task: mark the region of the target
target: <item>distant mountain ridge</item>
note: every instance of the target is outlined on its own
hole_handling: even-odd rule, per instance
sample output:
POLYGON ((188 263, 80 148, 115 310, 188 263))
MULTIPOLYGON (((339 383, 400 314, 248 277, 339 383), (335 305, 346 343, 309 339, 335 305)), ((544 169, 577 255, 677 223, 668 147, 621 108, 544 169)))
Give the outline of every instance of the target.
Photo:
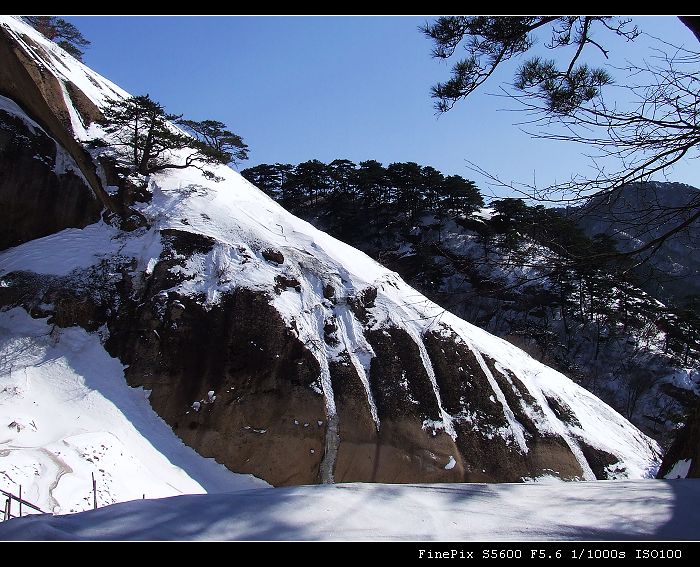
MULTIPOLYGON (((615 239, 621 251, 626 252, 639 248, 659 237, 679 224, 700 207, 700 189, 686 184, 670 182, 646 182, 629 184, 605 196, 595 197, 584 207, 570 211, 571 216, 588 235, 605 234, 615 239)), ((700 223, 695 222, 661 244, 638 270, 645 289, 662 300, 682 301, 690 296, 700 294, 700 223)), ((646 259, 647 253, 642 253, 638 260, 646 259)))

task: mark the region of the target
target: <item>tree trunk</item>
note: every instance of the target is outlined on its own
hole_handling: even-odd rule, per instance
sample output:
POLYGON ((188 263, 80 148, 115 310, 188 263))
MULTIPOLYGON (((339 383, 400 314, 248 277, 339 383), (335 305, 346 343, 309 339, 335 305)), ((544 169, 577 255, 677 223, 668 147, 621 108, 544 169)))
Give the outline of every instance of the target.
POLYGON ((148 163, 150 159, 153 145, 153 135, 157 119, 155 112, 152 112, 149 118, 148 129, 146 139, 144 143, 143 154, 142 152, 141 160, 138 166, 138 172, 144 175, 148 173, 148 163))
POLYGON ((700 42, 700 16, 678 16, 681 22, 695 35, 696 39, 700 42))

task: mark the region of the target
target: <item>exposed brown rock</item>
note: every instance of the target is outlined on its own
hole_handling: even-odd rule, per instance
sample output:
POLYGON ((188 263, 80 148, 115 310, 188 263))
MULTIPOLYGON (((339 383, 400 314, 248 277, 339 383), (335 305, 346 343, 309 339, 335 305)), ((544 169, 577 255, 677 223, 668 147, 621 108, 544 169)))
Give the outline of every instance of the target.
POLYGON ((377 289, 373 287, 367 287, 353 297, 348 298, 348 303, 353 313, 359 321, 366 325, 370 322, 370 313, 367 311, 373 307, 377 296, 377 289))
POLYGON ((277 275, 275 278, 275 284, 274 288, 276 293, 279 294, 283 291, 289 288, 294 289, 298 292, 302 291, 301 290, 301 284, 297 278, 281 275, 277 275))
POLYGON ((273 249, 264 249, 261 253, 264 259, 270 262, 280 265, 284 263, 284 255, 280 251, 273 249))
POLYGON ((152 390, 150 400, 153 407, 184 441, 203 455, 213 457, 234 471, 251 473, 276 485, 314 483, 319 481, 319 467, 323 457, 326 428, 325 404, 318 388, 319 368, 317 361, 288 327, 263 293, 241 289, 224 297, 219 305, 207 310, 194 298, 159 293, 176 285, 182 276, 171 272, 171 268, 187 260, 185 255, 209 250, 213 243, 204 236, 170 229, 164 236, 165 251, 150 277, 144 282, 131 281, 121 292, 131 300, 123 302, 117 318, 110 322, 110 338, 106 347, 129 366, 125 374, 130 384, 152 390), (209 398, 209 391, 214 391, 215 401, 209 398))
POLYGON ((416 478, 426 482, 453 482, 463 480, 463 470, 459 453, 451 438, 442 432, 434 434, 421 428, 421 422, 414 419, 398 417, 394 419, 385 416, 378 431, 372 416, 365 389, 351 363, 346 359, 331 364, 331 374, 339 420, 340 441, 334 475, 336 482, 385 482, 389 483, 416 482, 416 478), (456 464, 452 469, 445 469, 451 457, 455 458, 456 464))
POLYGON ((112 335, 107 347, 129 365, 126 375, 130 384, 151 389, 150 403, 185 442, 203 455, 213 457, 235 471, 252 473, 276 485, 314 483, 319 481, 319 467, 323 454, 326 420, 323 398, 310 387, 319 377, 318 363, 289 330, 264 295, 241 289, 222 301, 221 305, 208 311, 190 298, 172 296, 161 306, 152 299, 110 328, 112 335), (215 392, 216 400, 209 402, 208 391, 215 392), (198 411, 192 406, 196 402, 201 404, 198 411), (163 307, 163 317, 158 314, 163 307))
POLYGON ((548 405, 555 414, 558 419, 575 427, 581 427, 581 424, 570 407, 564 402, 550 396, 545 396, 548 405))
POLYGON ((67 289, 63 289, 52 291, 44 296, 44 301, 48 304, 54 306, 51 310, 51 316, 47 322, 63 327, 79 326, 89 331, 95 331, 100 327, 101 323, 104 319, 104 313, 99 304, 95 303, 92 297, 86 294, 74 293, 67 289))
POLYGON ((338 450, 334 476, 337 482, 374 481, 376 477, 376 458, 378 450, 377 427, 372 417, 365 389, 346 352, 341 360, 330 363, 331 379, 339 422, 339 434, 341 441, 338 450))
POLYGON ((624 472, 624 467, 614 467, 619 463, 619 459, 614 455, 608 452, 591 446, 578 437, 578 443, 591 469, 598 480, 605 480, 610 478, 609 470, 619 473, 624 472))
POLYGON ((536 477, 544 471, 552 475, 567 480, 582 478, 583 472, 579 463, 564 439, 557 435, 547 432, 540 432, 530 415, 534 414, 544 421, 545 417, 542 408, 520 380, 509 370, 499 368, 494 360, 484 355, 486 363, 499 386, 515 418, 523 427, 525 431, 528 454, 515 461, 521 461, 523 470, 518 474, 522 477, 536 477))
POLYGON ((174 229, 164 229, 160 231, 165 244, 170 247, 172 252, 184 256, 190 256, 196 253, 202 254, 206 254, 212 250, 216 242, 214 238, 198 233, 174 229))
MULTIPOLYGON (((0 28, 0 94, 13 100, 38 123, 71 155, 94 193, 106 208, 116 210, 115 203, 102 187, 89 154, 73 136, 72 128, 62 89, 56 78, 27 54, 12 38, 7 30, 0 28)), ((40 50, 29 37, 24 37, 25 42, 31 47, 40 50)), ((83 110, 88 115, 87 104, 83 110)))
POLYGON ((89 331, 96 331, 106 322, 110 312, 113 308, 116 295, 117 280, 121 277, 113 273, 119 271, 120 267, 101 264, 79 275, 57 276, 45 276, 23 271, 11 273, 3 277, 4 286, 0 286, 0 309, 23 307, 35 318, 48 318, 48 323, 62 327, 79 326, 89 331))
MULTIPOLYGON (((130 273, 133 266, 122 266, 120 281, 99 286, 119 296, 119 313, 110 315, 110 305, 84 291, 71 294, 75 282, 45 279, 31 274, 11 274, 4 279, 10 284, 0 290, 0 301, 22 304, 62 327, 77 324, 94 330, 106 320, 110 331, 107 349, 127 364, 126 375, 130 384, 150 389, 152 406, 187 444, 238 472, 252 473, 276 485, 320 482, 328 427, 324 401, 320 391, 320 366, 313 355, 271 305, 269 296, 242 288, 225 296, 218 305, 206 309, 198 297, 183 297, 171 291, 183 278, 181 271, 172 269, 183 265, 191 254, 210 251, 215 242, 206 236, 169 229, 163 233, 164 252, 150 276, 130 273), (19 292, 32 288, 35 294, 19 292)), ((367 330, 366 336, 376 354, 371 363, 368 383, 378 411, 379 425, 373 420, 367 393, 347 352, 329 363, 340 439, 333 474, 335 482, 514 482, 548 473, 566 479, 581 477, 582 471, 566 442, 558 436, 539 432, 531 415, 542 415, 542 409, 517 377, 487 358, 486 362, 504 394, 513 413, 526 431, 528 451, 523 454, 511 439, 501 436, 509 424, 473 351, 455 337, 432 332, 424 338, 444 408, 453 416, 456 441, 444 432, 435 393, 415 339, 401 328, 367 330)), ((598 477, 605 478, 613 457, 579 442, 598 477)), ((335 321, 327 320, 327 336, 337 338, 335 321)), ((119 270, 112 266, 89 277, 119 270)))
POLYGON ((518 464, 521 459, 520 454, 497 433, 508 426, 501 404, 494 396, 489 383, 472 351, 453 335, 445 337, 437 333, 430 333, 425 338, 426 346, 432 362, 445 409, 456 418, 454 424, 457 434, 457 445, 464 461, 464 481, 471 482, 516 482, 527 475, 518 464))
POLYGON ((398 328, 369 331, 366 336, 376 355, 371 362, 369 381, 376 404, 380 420, 399 420, 409 417, 416 418, 421 421, 427 419, 438 421, 441 417, 431 383, 420 356, 418 347, 407 332, 398 328))
POLYGON ((66 81, 65 86, 73 106, 77 111, 84 125, 88 126, 93 123, 98 122, 103 119, 103 114, 95 104, 76 85, 70 81, 66 81))
POLYGON ((335 298, 335 291, 333 286, 329 284, 325 284, 323 290, 323 296, 325 299, 332 300, 335 298))

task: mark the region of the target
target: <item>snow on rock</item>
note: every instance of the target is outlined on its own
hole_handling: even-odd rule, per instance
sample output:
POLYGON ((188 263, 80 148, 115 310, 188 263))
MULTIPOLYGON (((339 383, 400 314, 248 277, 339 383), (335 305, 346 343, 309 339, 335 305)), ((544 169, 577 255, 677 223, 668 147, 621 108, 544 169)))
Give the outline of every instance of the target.
POLYGON ((244 491, 232 494, 179 496, 165 499, 129 502, 69 516, 34 516, 0 523, 0 539, 44 540, 252 540, 472 541, 613 540, 697 540, 700 536, 700 483, 689 481, 637 481, 575 483, 499 484, 387 485, 365 483, 292 487, 244 491))
POLYGON ((59 276, 65 276, 76 270, 83 270, 97 265, 104 259, 136 259, 142 269, 146 269, 162 252, 161 235, 155 230, 140 229, 132 233, 125 233, 101 221, 83 229, 71 228, 34 240, 27 244, 10 249, 2 253, 2 261, 0 265, 0 276, 14 271, 29 271, 39 274, 59 276))
POLYGON ((23 497, 43 510, 63 514, 92 508, 92 473, 97 481, 98 506, 141 498, 156 498, 181 494, 228 491, 259 487, 266 483, 252 477, 233 474, 210 459, 204 459, 182 444, 150 407, 142 390, 129 388, 124 381, 122 365, 105 352, 97 336, 76 327, 54 331, 43 319, 31 319, 22 308, 0 313, 0 488, 18 495, 20 485, 23 497))
POLYGON ((48 39, 17 17, 9 16, 0 16, 0 24, 38 65, 59 79, 69 111, 74 133, 80 139, 86 139, 85 126, 79 116, 65 88, 66 83, 72 83, 100 108, 110 100, 129 96, 127 92, 95 72, 62 49, 55 43, 48 39))
POLYGON ((683 479, 687 477, 692 463, 692 459, 684 459, 676 462, 668 473, 664 475, 664 478, 669 479, 683 479))

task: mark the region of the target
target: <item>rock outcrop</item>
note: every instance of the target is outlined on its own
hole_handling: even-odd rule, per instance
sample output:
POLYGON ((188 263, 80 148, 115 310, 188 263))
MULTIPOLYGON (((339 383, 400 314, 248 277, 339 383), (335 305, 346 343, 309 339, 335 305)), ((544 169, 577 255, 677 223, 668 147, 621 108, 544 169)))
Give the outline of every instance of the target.
POLYGON ((72 158, 41 128, 23 120, 15 113, 1 109, 14 103, 3 97, 0 108, 0 250, 72 227, 82 228, 99 220, 103 205, 95 196, 72 158))
POLYGON ((666 453, 658 473, 658 478, 700 478, 700 405, 698 405, 678 432, 675 441, 666 453))
POLYGON ((0 95, 10 98, 27 113, 63 148, 74 161, 97 198, 109 209, 115 208, 111 198, 102 187, 89 154, 76 138, 75 126, 72 121, 71 110, 85 126, 96 120, 101 114, 96 104, 70 80, 62 80, 59 69, 66 68, 66 64, 56 53, 65 56, 61 50, 47 48, 28 34, 26 28, 12 26, 5 22, 0 28, 0 95))

